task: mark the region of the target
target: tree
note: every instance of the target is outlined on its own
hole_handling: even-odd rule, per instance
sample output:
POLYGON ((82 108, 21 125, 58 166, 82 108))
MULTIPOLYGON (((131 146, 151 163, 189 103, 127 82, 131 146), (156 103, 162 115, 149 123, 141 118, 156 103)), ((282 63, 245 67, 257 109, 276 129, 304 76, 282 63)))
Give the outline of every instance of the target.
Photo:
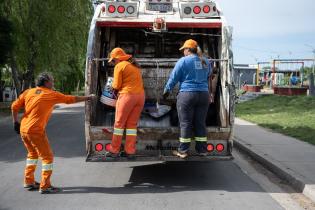
POLYGON ((13 46, 11 45, 13 44, 11 39, 12 25, 10 21, 9 21, 5 18, 1 16, 0 17, 0 67, 3 67, 6 63, 8 59, 13 46))
POLYGON ((312 72, 313 68, 312 66, 310 67, 306 66, 306 67, 299 69, 304 72, 302 73, 306 76, 307 76, 312 72))
POLYGON ((9 21, 5 18, 1 16, 0 17, 0 101, 3 101, 3 94, 2 94, 4 86, 3 77, 3 68, 6 63, 7 63, 10 53, 12 50, 13 44, 11 39, 12 25, 10 21, 9 21))
POLYGON ((68 92, 74 89, 78 81, 83 81, 83 77, 86 43, 88 33, 88 29, 92 13, 92 6, 89 0, 44 0, 1 0, 0 11, 8 19, 13 23, 13 42, 15 43, 14 48, 10 56, 9 63, 12 73, 12 78, 18 91, 34 86, 34 79, 37 74, 43 71, 52 72, 55 77, 56 81, 63 81, 56 84, 57 88, 68 92))

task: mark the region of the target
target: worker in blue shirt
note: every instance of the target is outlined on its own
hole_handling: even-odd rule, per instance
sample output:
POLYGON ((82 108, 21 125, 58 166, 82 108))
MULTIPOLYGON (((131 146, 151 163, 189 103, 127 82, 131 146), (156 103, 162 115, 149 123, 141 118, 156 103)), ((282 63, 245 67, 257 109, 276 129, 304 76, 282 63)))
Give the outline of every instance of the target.
POLYGON ((210 78, 212 71, 211 65, 207 59, 203 57, 197 42, 189 38, 180 49, 184 52, 184 57, 180 58, 176 64, 164 89, 163 98, 167 98, 170 92, 178 82, 180 91, 177 97, 177 108, 180 125, 180 139, 179 137, 180 144, 178 150, 173 153, 182 158, 187 157, 191 141, 194 137, 196 143, 195 149, 198 154, 203 155, 207 155, 207 141, 206 120, 209 104, 213 102, 213 95, 210 90, 211 86, 211 80, 210 78))

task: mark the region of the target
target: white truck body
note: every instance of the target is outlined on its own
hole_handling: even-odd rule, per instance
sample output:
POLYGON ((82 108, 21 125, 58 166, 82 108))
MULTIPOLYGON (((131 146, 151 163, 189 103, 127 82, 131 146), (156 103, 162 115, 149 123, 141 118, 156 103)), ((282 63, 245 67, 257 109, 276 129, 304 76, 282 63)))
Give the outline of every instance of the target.
MULTIPOLYGON (((215 103, 210 105, 207 117, 208 143, 209 152, 207 157, 199 157, 192 151, 186 160, 190 161, 211 160, 232 160, 232 138, 234 119, 234 108, 235 90, 232 77, 233 56, 231 48, 231 29, 227 24, 217 4, 212 1, 185 1, 173 2, 166 0, 153 0, 149 1, 105 1, 97 5, 90 29, 87 52, 86 67, 86 76, 85 90, 86 94, 96 94, 100 96, 107 78, 113 75, 113 67, 107 63, 108 54, 115 47, 121 47, 134 56, 141 67, 147 103, 155 104, 157 100, 172 107, 170 114, 158 120, 151 118, 143 113, 138 126, 137 155, 134 161, 151 161, 155 160, 170 161, 180 161, 171 154, 178 147, 179 130, 176 106, 176 97, 178 89, 174 90, 168 100, 161 100, 161 95, 170 73, 176 62, 182 55, 178 49, 186 39, 191 38, 197 40, 206 57, 212 60, 216 66, 212 80, 215 93, 215 103), (127 10, 132 11, 128 6, 134 6, 135 13, 127 14, 127 10), (147 9, 157 9, 169 11, 151 11, 147 9)), ((86 110, 85 125, 87 161, 131 161, 123 156, 115 159, 106 158, 105 154, 108 150, 112 135, 115 109, 106 106, 98 101, 86 102, 86 110)))

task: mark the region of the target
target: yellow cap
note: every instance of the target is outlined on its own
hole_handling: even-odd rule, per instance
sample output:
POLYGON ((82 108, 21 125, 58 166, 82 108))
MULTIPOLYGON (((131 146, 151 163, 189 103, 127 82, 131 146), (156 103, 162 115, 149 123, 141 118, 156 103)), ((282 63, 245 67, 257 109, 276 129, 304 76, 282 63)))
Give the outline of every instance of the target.
POLYGON ((179 50, 182 50, 186 48, 197 48, 198 47, 198 43, 194 40, 192 39, 188 39, 190 40, 186 40, 184 44, 179 50))
POLYGON ((108 61, 109 62, 110 62, 114 59, 119 59, 117 60, 125 61, 131 58, 132 56, 133 55, 126 54, 124 50, 121 48, 115 48, 111 51, 110 56, 110 57, 108 61))

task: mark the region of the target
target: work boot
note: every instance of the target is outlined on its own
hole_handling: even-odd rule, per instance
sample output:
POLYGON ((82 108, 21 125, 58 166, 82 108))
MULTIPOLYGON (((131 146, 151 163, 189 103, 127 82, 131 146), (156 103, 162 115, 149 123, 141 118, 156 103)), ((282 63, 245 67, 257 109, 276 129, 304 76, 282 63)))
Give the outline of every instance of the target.
POLYGON ((114 134, 112 138, 111 144, 110 147, 110 152, 115 154, 118 153, 119 153, 121 147, 122 137, 121 135, 116 135, 114 134))
POLYGON ((136 152, 136 136, 126 135, 126 140, 124 148, 126 154, 135 154, 136 152))
POLYGON ((208 152, 197 152, 198 157, 199 156, 206 157, 208 154, 208 152))
POLYGON ((39 183, 35 181, 33 184, 24 184, 24 188, 28 190, 28 191, 37 190, 39 189, 40 183, 39 183))
POLYGON ((107 152, 105 153, 105 157, 114 158, 115 158, 119 157, 119 153, 107 152))
POLYGON ((188 157, 188 153, 186 152, 182 152, 174 150, 173 153, 173 155, 180 157, 182 159, 184 159, 188 157))
POLYGON ((45 189, 41 189, 38 191, 42 194, 53 194, 57 193, 61 191, 61 189, 56 187, 51 186, 51 187, 45 189))
POLYGON ((134 154, 127 154, 126 152, 126 156, 128 160, 135 160, 136 159, 136 155, 134 154))

